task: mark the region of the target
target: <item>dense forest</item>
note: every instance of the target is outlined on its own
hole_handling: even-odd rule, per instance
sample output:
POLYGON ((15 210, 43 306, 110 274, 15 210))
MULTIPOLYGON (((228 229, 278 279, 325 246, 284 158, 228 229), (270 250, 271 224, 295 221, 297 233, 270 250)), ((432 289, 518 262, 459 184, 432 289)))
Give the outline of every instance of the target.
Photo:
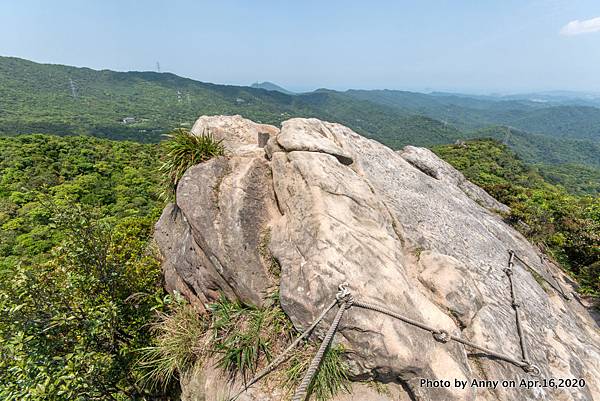
POLYGON ((410 111, 448 122, 463 130, 473 130, 492 125, 498 125, 509 126, 522 131, 545 134, 552 137, 559 138, 579 139, 597 141, 600 133, 600 109, 596 107, 574 103, 530 101, 526 99, 502 100, 501 98, 447 94, 425 94, 393 90, 351 90, 346 93, 354 98, 364 100, 394 108, 400 111, 410 111))
POLYGON ((224 114, 239 114, 258 122, 276 124, 295 116, 310 116, 346 124, 362 133, 377 132, 391 145, 399 146, 410 142, 422 145, 451 142, 460 136, 459 131, 432 119, 416 115, 399 113, 395 110, 365 101, 350 98, 334 91, 320 91, 296 96, 268 90, 248 87, 209 84, 180 77, 170 73, 96 71, 89 69, 55 65, 43 65, 20 59, 0 57, 0 134, 9 135, 24 133, 84 134, 114 139, 128 139, 143 142, 158 142, 162 134, 175 127, 189 127, 199 115, 224 114))
POLYGON ((153 225, 163 206, 158 199, 158 146, 103 140, 90 137, 62 137, 47 135, 25 135, 13 138, 0 138, 0 344, 0 398, 4 400, 123 400, 157 395, 150 390, 139 389, 138 374, 133 367, 139 349, 150 344, 148 322, 168 301, 162 292, 160 265, 149 243, 153 225))

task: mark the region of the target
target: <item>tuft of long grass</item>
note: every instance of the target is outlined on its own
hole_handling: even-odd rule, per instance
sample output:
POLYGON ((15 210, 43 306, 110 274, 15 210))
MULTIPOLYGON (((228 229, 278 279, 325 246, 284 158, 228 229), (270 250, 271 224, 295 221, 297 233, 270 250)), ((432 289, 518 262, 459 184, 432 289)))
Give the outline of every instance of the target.
POLYGON ((139 380, 143 385, 153 389, 160 388, 165 389, 181 374, 189 370, 199 357, 198 351, 200 342, 207 330, 208 322, 199 316, 197 312, 191 305, 182 302, 174 305, 169 313, 160 313, 157 320, 152 326, 154 345, 141 349, 138 365, 143 374, 139 380))
MULTIPOLYGON (((329 348, 324 356, 318 371, 310 386, 308 391, 309 397, 314 394, 316 401, 326 401, 332 398, 341 391, 349 392, 349 368, 343 358, 345 351, 342 345, 338 345, 329 348)), ((316 351, 315 347, 305 345, 305 349, 295 353, 288 364, 285 372, 286 378, 284 385, 292 392, 300 382, 316 351)))
POLYGON ((263 308, 258 308, 221 298, 209 306, 212 318, 211 325, 213 333, 211 342, 212 350, 218 357, 218 365, 233 375, 239 373, 245 379, 257 371, 258 367, 271 359, 272 352, 282 347, 284 343, 288 341, 292 332, 291 324, 279 306, 275 304, 275 299, 263 308))
POLYGON ((164 190, 162 194, 163 198, 170 198, 174 196, 179 181, 187 169, 192 166, 206 161, 215 157, 225 155, 225 149, 221 141, 214 139, 210 132, 206 131, 199 135, 192 134, 189 130, 183 128, 179 128, 164 136, 169 138, 162 143, 164 153, 162 165, 159 168, 159 172, 164 175, 164 190))
MULTIPOLYGON (((203 361, 214 357, 220 367, 226 371, 233 377, 240 375, 243 380, 247 380, 287 346, 294 335, 293 325, 280 307, 278 294, 274 293, 265 302, 264 306, 260 308, 230 300, 223 296, 208 306, 209 314, 205 317, 200 317, 191 305, 183 303, 176 303, 167 314, 160 314, 158 321, 152 326, 155 345, 143 349, 139 365, 144 374, 141 380, 142 384, 151 388, 165 388, 192 368, 201 366, 203 361)), ((348 367, 343 358, 344 348, 336 345, 327 351, 309 391, 319 401, 325 401, 333 397, 341 390, 348 390, 348 367)), ((316 351, 316 346, 306 343, 284 364, 282 372, 274 379, 292 391, 297 386, 316 351)))

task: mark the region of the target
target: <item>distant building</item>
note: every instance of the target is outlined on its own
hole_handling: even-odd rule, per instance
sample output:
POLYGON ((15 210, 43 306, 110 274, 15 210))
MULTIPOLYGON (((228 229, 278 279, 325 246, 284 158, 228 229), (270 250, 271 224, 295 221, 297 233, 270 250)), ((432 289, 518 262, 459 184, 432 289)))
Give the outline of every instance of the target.
POLYGON ((122 119, 122 123, 125 124, 130 124, 136 122, 136 119, 133 117, 126 117, 122 119))

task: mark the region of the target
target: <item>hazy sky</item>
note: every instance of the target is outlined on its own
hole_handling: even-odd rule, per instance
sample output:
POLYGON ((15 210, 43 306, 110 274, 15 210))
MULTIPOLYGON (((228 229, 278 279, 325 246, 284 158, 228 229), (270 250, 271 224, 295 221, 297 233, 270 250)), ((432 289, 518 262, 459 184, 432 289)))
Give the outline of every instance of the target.
POLYGON ((449 90, 475 92, 511 92, 557 89, 600 91, 600 0, 540 0, 354 1, 350 0, 290 1, 217 1, 47 0, 0 0, 0 54, 27 58, 35 61, 120 70, 154 70, 158 60, 162 70, 208 82, 246 85, 258 80, 270 80, 295 90, 305 90, 323 87, 338 89, 353 88, 380 88, 422 90, 449 90))

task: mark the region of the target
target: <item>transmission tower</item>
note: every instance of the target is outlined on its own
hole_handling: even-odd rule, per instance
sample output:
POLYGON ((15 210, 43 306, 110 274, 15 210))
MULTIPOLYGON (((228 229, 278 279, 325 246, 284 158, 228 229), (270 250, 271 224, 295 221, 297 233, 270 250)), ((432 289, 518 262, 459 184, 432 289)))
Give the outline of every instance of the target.
POLYGON ((504 145, 508 145, 508 141, 509 141, 511 134, 511 130, 508 126, 504 128, 506 128, 506 133, 503 142, 504 145))
POLYGON ((158 73, 162 72, 161 71, 160 63, 157 61, 156 64, 156 68, 158 73))
POLYGON ((76 85, 72 79, 73 78, 69 78, 69 82, 72 96, 75 100, 76 99, 78 98, 77 89, 76 85))

